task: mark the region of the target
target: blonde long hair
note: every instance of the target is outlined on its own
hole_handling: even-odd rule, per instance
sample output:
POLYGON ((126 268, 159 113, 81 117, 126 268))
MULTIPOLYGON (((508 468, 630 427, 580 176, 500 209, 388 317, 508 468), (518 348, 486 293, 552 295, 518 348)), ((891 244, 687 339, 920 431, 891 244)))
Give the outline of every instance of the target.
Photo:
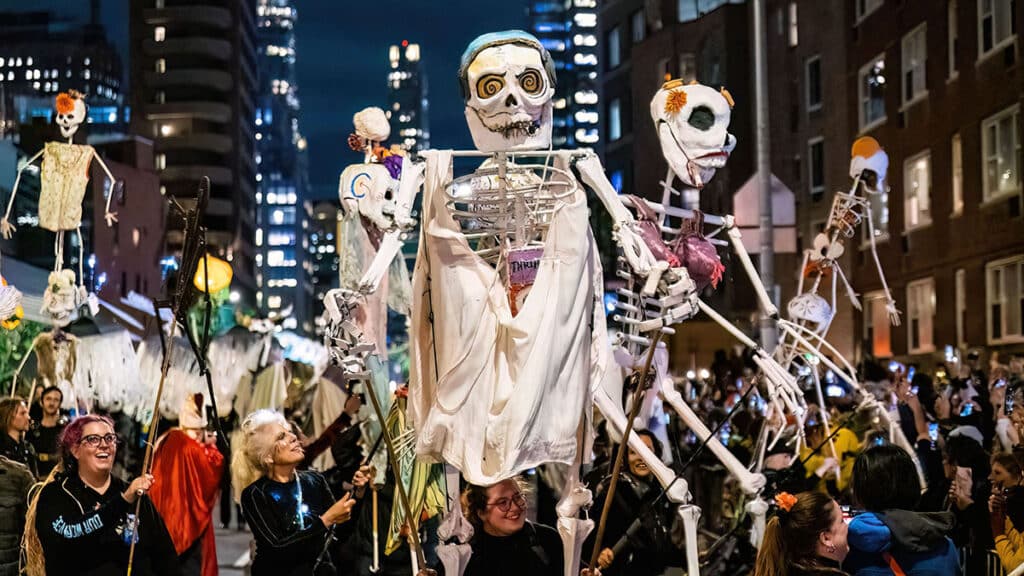
POLYGON ((289 430, 289 424, 281 413, 267 409, 261 409, 249 414, 242 423, 240 432, 233 443, 231 468, 233 497, 236 503, 240 502, 242 491, 251 484, 266 474, 267 468, 266 464, 267 458, 271 456, 274 448, 274 439, 265 431, 268 425, 279 424, 289 430))

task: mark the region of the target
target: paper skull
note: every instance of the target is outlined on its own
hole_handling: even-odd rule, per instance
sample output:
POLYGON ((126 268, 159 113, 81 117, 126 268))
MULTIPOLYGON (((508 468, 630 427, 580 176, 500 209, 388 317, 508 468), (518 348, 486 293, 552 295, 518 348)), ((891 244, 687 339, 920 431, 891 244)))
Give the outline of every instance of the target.
POLYGON ((820 296, 811 292, 805 292, 792 299, 786 307, 791 320, 796 321, 804 321, 812 331, 819 333, 829 324, 832 318, 832 309, 828 302, 820 296))
POLYGON ((463 55, 460 67, 460 80, 465 103, 465 114, 474 143, 478 150, 486 152, 542 149, 550 146, 552 125, 553 96, 555 91, 555 73, 550 55, 535 37, 525 32, 513 30, 482 35, 472 42, 463 55))
POLYGON ((394 204, 388 194, 394 182, 387 168, 382 164, 354 164, 345 168, 340 177, 339 186, 339 197, 343 210, 347 214, 358 213, 382 230, 390 228, 392 223, 385 213, 394 214, 394 204))
POLYGON ((886 188, 885 181, 889 160, 886 153, 874 138, 865 136, 857 139, 851 149, 850 178, 860 177, 862 181, 870 191, 878 193, 884 192, 886 188))
POLYGON ((385 112, 381 109, 377 107, 368 107, 354 114, 353 120, 356 135, 370 142, 374 142, 379 143, 387 140, 390 135, 391 128, 385 112))
POLYGON ((724 167, 736 144, 736 138, 727 131, 731 118, 732 98, 726 90, 716 90, 704 85, 693 83, 685 86, 680 80, 672 80, 664 84, 651 101, 651 116, 657 129, 663 154, 675 175, 688 185, 700 189, 714 176, 717 169, 724 167))
POLYGON ((71 138, 77 131, 80 125, 85 121, 87 110, 83 95, 76 91, 72 90, 68 92, 58 94, 55 100, 56 116, 56 121, 64 138, 71 138))

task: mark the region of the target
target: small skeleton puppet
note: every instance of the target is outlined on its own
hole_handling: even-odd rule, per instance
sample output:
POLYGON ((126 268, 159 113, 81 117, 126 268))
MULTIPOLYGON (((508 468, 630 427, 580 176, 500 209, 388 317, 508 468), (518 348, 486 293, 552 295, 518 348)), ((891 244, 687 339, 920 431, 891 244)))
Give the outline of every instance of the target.
MULTIPOLYGON (((780 363, 788 369, 801 371, 811 375, 820 406, 825 405, 820 383, 820 370, 830 370, 853 386, 860 396, 859 410, 877 410, 881 420, 889 429, 893 442, 906 449, 914 460, 923 481, 923 473, 915 452, 898 425, 872 394, 863 391, 858 382, 856 370, 826 339, 837 306, 838 286, 841 282, 854 308, 860 310, 861 304, 843 272, 841 260, 849 240, 859 243, 857 236, 861 223, 866 221, 868 242, 885 293, 889 318, 892 325, 900 325, 899 313, 891 294, 878 258, 871 207, 872 197, 884 193, 886 189, 885 179, 888 166, 888 156, 873 137, 861 137, 854 142, 851 152, 850 176, 854 181, 849 193, 836 192, 825 230, 815 237, 812 248, 805 251, 797 294, 787 305, 788 320, 779 320, 782 337, 775 354, 780 363), (822 281, 830 278, 831 282, 829 300, 819 294, 822 281), (805 354, 811 354, 811 362, 805 361, 805 354)), ((822 416, 827 435, 831 435, 826 411, 822 410, 822 416)))
MULTIPOLYGON (((404 152, 397 148, 388 149, 383 146, 390 134, 390 126, 384 111, 375 107, 369 107, 355 114, 353 120, 355 131, 348 140, 351 149, 364 153, 364 162, 347 166, 340 176, 338 193, 344 215, 340 228, 340 247, 341 287, 356 290, 364 271, 377 254, 385 231, 392 227, 395 210, 393 194, 397 189, 404 152)), ((399 252, 391 262, 387 273, 377 291, 366 296, 356 311, 355 321, 367 340, 374 344, 379 358, 382 362, 387 360, 387 321, 389 308, 408 316, 411 298, 411 283, 404 259, 399 252)), ((367 423, 361 428, 367 452, 379 436, 382 423, 378 422, 372 406, 364 404, 360 412, 360 419, 367 423)), ((388 454, 379 450, 371 463, 379 471, 374 480, 383 485, 388 454)), ((377 390, 379 398, 388 399, 391 395, 385 379, 383 388, 377 390)), ((355 387, 371 385, 360 381, 355 387)))
MULTIPOLYGON (((358 370, 359 328, 333 312, 352 309, 361 295, 374 293, 413 222, 410 215, 414 197, 423 189, 421 233, 412 294, 409 417, 417 432, 417 456, 454 465, 469 482, 487 486, 544 462, 560 462, 572 467, 558 511, 568 574, 576 574, 580 547, 593 523, 577 519, 577 510, 591 498, 577 478, 590 428, 592 390, 599 388, 608 360, 600 261, 588 223, 589 208, 581 181, 591 187, 614 220, 614 236, 634 274, 646 278, 657 262, 641 238, 639 226, 607 179, 599 159, 589 150, 550 150, 555 79, 553 59, 537 39, 528 33, 514 30, 483 35, 472 42, 463 55, 459 71, 466 116, 476 151, 422 151, 420 161, 404 158, 393 221, 356 291, 330 292, 324 300, 332 320, 332 345, 340 362, 358 370), (483 161, 475 171, 454 177, 453 157, 471 157, 483 161)), ((664 299, 674 285, 662 280, 650 297, 664 299)), ((681 306, 693 284, 688 282, 676 291, 681 306)), ((618 400, 609 408, 625 420, 618 400)), ((645 446, 634 434, 629 443, 645 446)))
MULTIPOLYGON (((41 185, 38 212, 39 226, 56 233, 54 273, 61 273, 63 269, 64 232, 76 229, 81 237, 82 203, 86 193, 92 159, 97 160, 109 180, 104 218, 110 227, 116 220, 116 214, 110 212, 110 202, 114 194, 115 179, 101 158, 91 146, 73 144, 73 136, 86 118, 87 108, 82 94, 73 90, 56 96, 56 121, 66 142, 47 142, 44 148, 33 156, 19 169, 4 216, 0 221, 0 235, 9 239, 16 230, 9 220, 23 170, 42 156, 41 185)), ((57 309, 43 308, 52 316, 58 325, 66 325, 71 316, 66 316, 63 307, 67 305, 69 296, 61 293, 43 301, 58 305, 57 309)), ((79 290, 74 291, 74 309, 87 302, 83 281, 84 247, 79 240, 79 290)), ((58 281, 49 283, 48 291, 67 282, 63 275, 58 281)), ((90 308, 95 308, 95 302, 89 302, 90 308)), ((70 271, 72 284, 74 274, 70 271)))

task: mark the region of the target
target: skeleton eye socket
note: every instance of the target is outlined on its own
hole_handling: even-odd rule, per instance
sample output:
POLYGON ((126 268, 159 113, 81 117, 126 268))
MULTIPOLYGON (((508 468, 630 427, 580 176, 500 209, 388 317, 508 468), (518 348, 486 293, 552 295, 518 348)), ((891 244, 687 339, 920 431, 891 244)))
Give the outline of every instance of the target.
POLYGON ((539 70, 531 69, 524 72, 517 77, 520 85, 527 94, 532 95, 538 95, 542 93, 544 89, 544 82, 539 70))
POLYGON ((693 111, 688 119, 688 123, 695 128, 702 131, 708 131, 715 123, 715 116, 712 110, 706 106, 698 106, 693 111))
POLYGON ((476 85, 476 90, 479 98, 484 99, 491 98, 498 94, 505 86, 505 80, 502 75, 494 74, 487 74, 478 79, 476 85))

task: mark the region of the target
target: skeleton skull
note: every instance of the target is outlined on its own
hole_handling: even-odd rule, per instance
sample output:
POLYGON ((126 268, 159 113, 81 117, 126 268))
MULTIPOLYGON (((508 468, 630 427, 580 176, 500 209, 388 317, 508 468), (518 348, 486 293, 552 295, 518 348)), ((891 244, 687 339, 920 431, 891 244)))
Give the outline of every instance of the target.
POLYGON ((805 292, 792 299, 787 306, 788 313, 792 321, 804 321, 812 331, 818 333, 828 325, 832 318, 832 309, 828 302, 820 296, 811 292, 805 292))
POLYGON ((82 94, 73 90, 66 93, 59 93, 55 100, 56 116, 56 121, 64 138, 72 138, 77 131, 80 125, 85 121, 87 109, 82 94))
POLYGON ((714 176, 717 169, 724 167, 736 143, 735 137, 727 131, 731 116, 732 99, 727 91, 714 89, 695 83, 685 86, 679 79, 665 83, 651 101, 651 116, 656 126, 663 154, 675 175, 688 185, 700 189, 714 176))
POLYGON ((850 178, 856 178, 860 177, 862 181, 870 191, 880 193, 886 190, 885 180, 889 160, 887 155, 878 142, 873 137, 861 137, 855 141, 851 149, 850 178))
POLYGON ((384 111, 377 107, 368 107, 355 114, 353 120, 356 134, 365 140, 378 143, 387 140, 390 135, 390 125, 384 111))
POLYGON ((387 195, 394 181, 385 166, 381 164, 355 164, 346 167, 340 177, 339 186, 339 198, 346 213, 358 213, 382 230, 390 229, 392 222, 384 213, 394 214, 394 203, 387 195))
POLYGON ((460 78, 466 105, 465 114, 475 145, 480 151, 489 152, 539 149, 550 146, 555 78, 550 56, 537 39, 522 31, 508 31, 483 35, 472 42, 464 54, 460 68, 460 78))

